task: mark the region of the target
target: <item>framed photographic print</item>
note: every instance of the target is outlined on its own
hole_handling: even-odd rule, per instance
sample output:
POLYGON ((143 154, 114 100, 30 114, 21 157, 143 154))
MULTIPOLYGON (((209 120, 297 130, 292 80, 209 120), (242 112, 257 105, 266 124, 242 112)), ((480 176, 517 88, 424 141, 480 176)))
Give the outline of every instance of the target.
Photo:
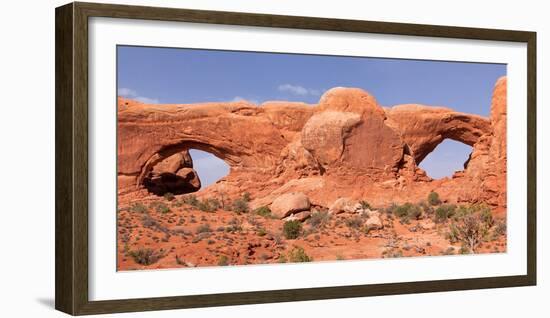
POLYGON ((531 32, 334 19, 84 3, 71 3, 56 9, 56 309, 75 315, 199 307, 536 285, 536 34, 531 32))

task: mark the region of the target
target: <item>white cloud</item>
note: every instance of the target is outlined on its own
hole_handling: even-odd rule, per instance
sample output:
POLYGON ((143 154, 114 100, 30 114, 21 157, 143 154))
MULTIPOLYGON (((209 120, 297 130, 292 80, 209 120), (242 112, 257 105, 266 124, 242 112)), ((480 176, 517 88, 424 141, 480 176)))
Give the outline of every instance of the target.
POLYGON ((309 89, 299 85, 295 85, 286 83, 287 84, 282 84, 278 86, 278 90, 282 92, 285 92, 300 96, 308 96, 306 95, 318 96, 320 95, 320 91, 315 89, 309 89))
POLYGON ((161 102, 158 99, 145 97, 146 96, 140 96, 137 91, 133 90, 129 88, 119 88, 117 94, 118 92, 118 96, 120 96, 133 99, 134 100, 147 104, 157 104, 161 102))

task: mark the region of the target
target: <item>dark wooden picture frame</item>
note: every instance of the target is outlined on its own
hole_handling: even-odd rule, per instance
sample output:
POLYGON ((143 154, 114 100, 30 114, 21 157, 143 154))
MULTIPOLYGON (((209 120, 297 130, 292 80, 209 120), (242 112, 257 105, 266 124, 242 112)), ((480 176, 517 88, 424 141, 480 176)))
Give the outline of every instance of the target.
POLYGON ((75 315, 232 305, 401 294, 536 285, 536 33, 532 32, 364 21, 227 12, 206 11, 75 2, 56 9, 56 109, 56 232, 55 308, 61 311, 75 315), (102 301, 90 301, 88 295, 88 81, 88 21, 89 17, 106 17, 126 19, 138 19, 284 28, 402 35, 518 42, 527 43, 527 148, 527 256, 527 275, 397 283, 247 292, 135 299, 122 299, 102 301))

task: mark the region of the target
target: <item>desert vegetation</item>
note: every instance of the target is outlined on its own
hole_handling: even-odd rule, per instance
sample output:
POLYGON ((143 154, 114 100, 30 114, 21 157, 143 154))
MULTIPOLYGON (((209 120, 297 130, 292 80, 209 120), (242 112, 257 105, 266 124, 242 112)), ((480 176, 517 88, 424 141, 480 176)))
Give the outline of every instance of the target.
POLYGON ((388 258, 427 255, 445 255, 499 252, 506 249, 506 220, 501 216, 496 216, 489 206, 484 204, 450 204, 435 191, 431 191, 419 202, 394 203, 384 207, 374 207, 365 200, 358 200, 353 209, 344 206, 340 212, 317 206, 311 206, 299 220, 292 216, 282 219, 275 217, 268 204, 250 209, 251 195, 244 193, 228 203, 225 208, 218 197, 198 197, 194 195, 164 195, 162 199, 130 202, 125 208, 119 209, 119 260, 125 269, 167 267, 224 266, 246 264, 309 262, 316 260, 343 260, 357 258, 357 252, 365 258, 388 258))

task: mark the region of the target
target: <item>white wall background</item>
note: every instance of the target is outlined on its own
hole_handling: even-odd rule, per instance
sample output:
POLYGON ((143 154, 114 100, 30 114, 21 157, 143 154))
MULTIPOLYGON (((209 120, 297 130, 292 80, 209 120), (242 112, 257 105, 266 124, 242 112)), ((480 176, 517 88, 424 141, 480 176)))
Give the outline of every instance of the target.
MULTIPOLYGON (((1 85, 0 114, 0 163, 2 180, 0 184, 0 315, 4 317, 60 317, 64 315, 53 310, 54 284, 54 9, 65 1, 14 1, 3 3, 0 15, 0 32, 3 42, 0 52, 0 81, 1 85)), ((139 317, 174 317, 184 315, 188 317, 292 317, 308 315, 319 317, 349 316, 464 317, 470 316, 491 317, 549 317, 550 276, 548 271, 550 235, 543 230, 550 220, 546 213, 550 200, 544 191, 549 185, 549 169, 543 165, 550 159, 550 144, 544 142, 545 135, 550 137, 550 126, 545 124, 550 118, 550 111, 542 106, 549 103, 550 95, 544 88, 550 86, 550 71, 547 59, 550 55, 550 26, 544 1, 478 1, 463 0, 459 2, 433 1, 381 1, 373 2, 344 0, 334 1, 280 0, 235 0, 223 2, 211 0, 151 1, 102 1, 106 2, 203 9, 327 17, 510 29, 538 31, 538 194, 538 258, 539 278, 537 287, 516 288, 347 299, 170 311, 132 314, 139 317)))

